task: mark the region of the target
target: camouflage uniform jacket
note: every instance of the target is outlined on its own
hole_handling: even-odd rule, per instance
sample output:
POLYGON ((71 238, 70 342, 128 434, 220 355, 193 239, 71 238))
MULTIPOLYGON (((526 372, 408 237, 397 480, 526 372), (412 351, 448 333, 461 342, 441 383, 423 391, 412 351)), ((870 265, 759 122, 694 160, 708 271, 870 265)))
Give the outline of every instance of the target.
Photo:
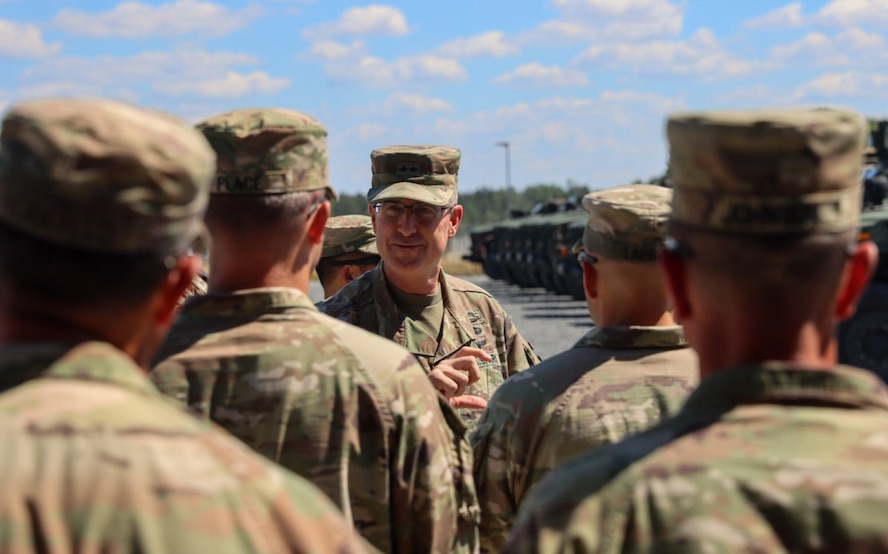
POLYGON ((127 552, 291 553, 364 552, 361 540, 331 502, 310 483, 269 463, 217 427, 194 418, 159 393, 129 357, 107 343, 87 342, 74 345, 42 343, 0 345, 0 491, 0 553, 127 552))
MULTIPOLYGON (((522 337, 498 302, 485 290, 467 281, 440 273, 439 279, 445 311, 442 329, 438 340, 433 340, 426 335, 410 333, 405 324, 405 317, 398 309, 391 295, 383 267, 383 261, 377 267, 351 282, 334 296, 318 304, 319 309, 324 313, 395 341, 413 353, 428 373, 438 362, 448 357, 464 346, 479 347, 492 356, 491 362, 478 361, 482 374, 481 379, 468 388, 466 394, 478 396, 488 399, 506 378, 541 361, 529 343, 522 337)), ((480 410, 458 410, 469 429, 474 427, 480 418, 480 410)))
POLYGON ((612 327, 592 329, 570 349, 512 378, 496 391, 472 439, 474 454, 474 475, 482 510, 481 538, 483 551, 498 552, 505 541, 520 504, 532 487, 551 469, 577 454, 609 444, 647 429, 677 411, 698 380, 697 355, 686 345, 682 327, 612 327))
POLYGON ((888 509, 888 390, 872 373, 840 365, 833 370, 819 370, 785 363, 773 362, 722 370, 704 379, 676 416, 637 436, 570 461, 551 472, 525 500, 505 552, 770 552, 888 552, 888 533, 884 519, 888 509))
POLYGON ((185 304, 158 357, 161 361, 151 373, 158 388, 217 422, 260 453, 311 480, 339 505, 367 540, 384 552, 428 552, 471 551, 477 549, 478 504, 471 473, 471 454, 466 432, 452 408, 438 395, 413 357, 391 342, 319 313, 305 293, 289 288, 264 288, 190 298, 185 304), (451 425, 462 433, 451 432, 451 425))

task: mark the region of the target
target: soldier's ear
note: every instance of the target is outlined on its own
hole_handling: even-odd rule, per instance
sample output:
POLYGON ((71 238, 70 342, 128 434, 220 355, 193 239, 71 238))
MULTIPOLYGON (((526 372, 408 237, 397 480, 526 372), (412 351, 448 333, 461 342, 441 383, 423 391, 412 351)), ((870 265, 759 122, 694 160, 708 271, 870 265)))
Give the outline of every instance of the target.
POLYGON ((166 277, 155 293, 153 304, 153 316, 155 323, 164 326, 170 325, 176 313, 181 298, 199 272, 202 262, 198 256, 186 255, 170 259, 169 270, 166 277))
POLYGON ((879 254, 877 246, 871 241, 865 241, 856 245, 853 252, 846 262, 838 296, 836 301, 835 314, 840 321, 848 319, 854 315, 858 302, 866 289, 878 263, 879 254))
POLYGON ((464 214, 463 207, 458 204, 451 209, 449 218, 451 224, 450 235, 448 236, 453 237, 457 231, 464 214))
POLYGON ((680 321, 685 320, 691 316, 692 310, 689 298, 687 264, 685 259, 677 252, 661 248, 658 255, 658 266, 665 279, 667 290, 673 309, 674 316, 680 321))
POLYGON ((325 227, 330 214, 330 201, 325 201, 320 204, 314 213, 310 216, 308 234, 309 239, 312 244, 319 244, 323 243, 325 227))

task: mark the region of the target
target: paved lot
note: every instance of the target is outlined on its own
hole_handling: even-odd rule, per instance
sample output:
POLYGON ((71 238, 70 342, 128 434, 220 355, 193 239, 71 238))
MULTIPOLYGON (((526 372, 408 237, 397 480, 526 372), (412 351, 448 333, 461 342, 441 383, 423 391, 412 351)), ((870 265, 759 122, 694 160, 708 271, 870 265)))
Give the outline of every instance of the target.
MULTIPOLYGON (((567 349, 592 327, 584 302, 574 300, 567 296, 557 296, 543 289, 524 289, 498 281, 494 281, 485 276, 475 276, 468 279, 489 291, 504 307, 511 316, 518 329, 533 345, 539 355, 544 359, 567 349)), ((316 301, 322 299, 322 291, 318 282, 312 282, 310 292, 311 298, 316 301)))

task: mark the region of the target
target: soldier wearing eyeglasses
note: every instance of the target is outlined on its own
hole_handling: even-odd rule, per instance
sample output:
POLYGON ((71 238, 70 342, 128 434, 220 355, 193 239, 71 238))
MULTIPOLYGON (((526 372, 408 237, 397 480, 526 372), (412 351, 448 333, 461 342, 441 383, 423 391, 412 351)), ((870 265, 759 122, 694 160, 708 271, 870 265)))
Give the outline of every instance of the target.
POLYGON ((402 344, 419 360, 437 389, 449 398, 469 427, 473 428, 491 395, 508 377, 540 361, 531 345, 523 338, 498 302, 487 292, 474 284, 445 274, 440 265, 449 240, 456 234, 463 216, 463 208, 458 203, 457 186, 460 150, 445 146, 389 146, 371 152, 372 182, 367 196, 382 261, 374 270, 365 274, 319 305, 321 311, 402 344))
POLYGON ((607 445, 644 430, 676 412, 698 380, 696 356, 687 345, 682 328, 675 323, 656 261, 658 247, 663 239, 673 191, 655 185, 629 185, 591 192, 583 198, 583 206, 589 215, 581 243, 577 244, 589 314, 597 325, 568 350, 535 366, 497 389, 472 439, 475 469, 474 474, 482 511, 481 535, 482 551, 500 552, 519 507, 533 487, 553 468, 578 454, 607 445))
POLYGON ((159 389, 222 426, 260 453, 316 483, 341 509, 370 544, 384 552, 474 552, 477 548, 477 500, 472 483, 469 445, 465 437, 450 430, 460 419, 434 389, 414 357, 399 345, 320 313, 307 295, 310 276, 322 253, 325 227, 334 193, 328 178, 326 131, 318 121, 304 113, 281 109, 245 109, 219 114, 197 124, 217 154, 216 175, 205 218, 211 237, 209 294, 189 298, 159 355, 152 376, 159 389))

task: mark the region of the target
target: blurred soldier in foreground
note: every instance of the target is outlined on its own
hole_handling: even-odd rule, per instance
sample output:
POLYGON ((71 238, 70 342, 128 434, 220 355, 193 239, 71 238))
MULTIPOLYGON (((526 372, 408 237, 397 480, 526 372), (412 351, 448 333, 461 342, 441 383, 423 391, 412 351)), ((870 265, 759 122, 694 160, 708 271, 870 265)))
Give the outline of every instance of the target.
POLYGON ((540 361, 530 344, 522 337, 500 305, 488 292, 468 282, 445 274, 441 268, 441 261, 449 239, 455 235, 463 216, 463 208, 457 202, 457 179, 460 157, 459 150, 444 146, 392 146, 371 152, 373 178, 368 197, 379 252, 383 261, 372 271, 364 274, 332 297, 319 304, 321 311, 402 344, 417 357, 437 389, 457 407, 475 408, 461 410, 461 415, 469 426, 474 427, 487 400, 504 379, 540 361))
POLYGON ((324 297, 328 298, 359 276, 375 267, 380 259, 376 245, 376 238, 373 230, 371 217, 356 214, 332 217, 327 221, 321 258, 316 269, 319 279, 324 289, 324 297))
POLYGON ((588 193, 582 202, 589 215, 579 256, 589 312, 596 325, 574 347, 510 379, 496 391, 473 437, 475 478, 482 510, 481 538, 483 551, 498 552, 505 542, 519 505, 534 485, 554 467, 580 453, 604 446, 649 428, 667 416, 674 414, 698 380, 696 355, 687 346, 681 326, 676 325, 668 305, 667 292, 656 263, 658 247, 663 241, 672 193, 670 189, 649 185, 629 185, 588 193))
POLYGON ((836 325, 851 316, 876 264, 877 250, 872 242, 856 243, 856 229, 860 208, 860 174, 866 122, 855 113, 820 108, 816 110, 693 113, 671 116, 667 128, 675 187, 670 233, 661 261, 678 320, 684 325, 689 344, 698 352, 702 381, 676 416, 628 440, 575 459, 550 472, 523 504, 507 552, 888 552, 888 537, 883 516, 888 510, 888 389, 868 371, 837 365, 836 325))
POLYGON ((325 496, 307 482, 274 466, 216 427, 189 416, 156 391, 140 366, 147 364, 172 319, 178 299, 198 270, 199 261, 185 252, 200 227, 213 167, 213 152, 197 132, 171 117, 108 101, 47 100, 14 106, 5 118, 0 139, 0 433, 0 552, 166 552, 258 553, 362 551, 355 533, 325 496))
POLYGON ((235 110, 210 118, 197 125, 218 154, 217 173, 205 219, 211 236, 209 294, 187 300, 162 350, 152 376, 160 389, 223 426, 259 452, 313 481, 336 502, 370 543, 387 553, 471 551, 477 547, 477 499, 471 476, 471 454, 466 437, 451 438, 447 417, 459 424, 458 416, 436 392, 413 357, 398 345, 319 313, 307 295, 310 276, 319 259, 333 191, 327 177, 326 131, 314 118, 288 109, 235 110))

